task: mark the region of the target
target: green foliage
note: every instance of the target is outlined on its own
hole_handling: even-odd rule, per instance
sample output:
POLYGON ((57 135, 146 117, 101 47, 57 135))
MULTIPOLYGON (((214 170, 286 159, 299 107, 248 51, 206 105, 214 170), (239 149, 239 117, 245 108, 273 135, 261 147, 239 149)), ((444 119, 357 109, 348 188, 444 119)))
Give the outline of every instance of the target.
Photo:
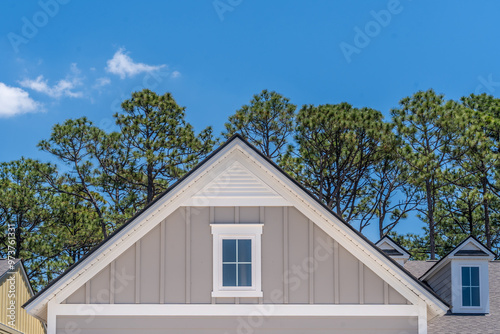
POLYGON ((46 181, 46 176, 57 172, 54 166, 29 159, 22 159, 14 162, 0 164, 0 257, 7 257, 8 252, 14 249, 14 254, 10 253, 14 257, 23 259, 35 291, 58 275, 82 256, 102 238, 97 216, 92 208, 88 204, 83 206, 81 198, 63 193, 54 192, 52 187, 46 181), (15 231, 15 236, 7 234, 7 228, 14 225, 15 231))
POLYGON ((142 91, 133 93, 132 98, 123 102, 122 107, 125 112, 115 114, 116 123, 120 128, 120 136, 117 136, 117 145, 121 145, 120 149, 130 153, 132 158, 127 166, 121 169, 123 178, 145 190, 147 195, 146 202, 151 202, 155 196, 164 191, 173 181, 177 180, 196 165, 200 159, 207 155, 212 149, 214 143, 211 126, 205 129, 197 136, 192 126, 185 121, 184 108, 178 106, 170 93, 159 96, 146 88, 142 91))
POLYGON ((50 205, 53 194, 46 189, 43 176, 39 173, 37 168, 38 162, 30 159, 24 159, 0 164, 0 220, 2 232, 0 235, 0 250, 2 254, 6 254, 13 246, 15 253, 13 254, 16 258, 29 256, 28 248, 27 246, 33 233, 37 233, 45 220, 50 219, 50 205), (12 226, 15 227, 14 245, 8 241, 12 240, 12 235, 8 236, 7 229, 12 226))
POLYGON ((342 103, 337 105, 303 106, 297 116, 297 123, 295 135, 296 147, 294 152, 291 148, 284 157, 281 164, 287 171, 337 214, 349 222, 360 220, 360 230, 365 226, 365 222, 361 220, 365 212, 369 211, 375 195, 370 187, 370 174, 383 155, 384 149, 384 142, 391 132, 391 126, 383 122, 382 114, 375 110, 367 108, 357 109, 346 103, 342 103))
POLYGON ((225 124, 226 132, 222 134, 227 138, 231 137, 234 133, 239 133, 251 143, 261 150, 264 154, 271 159, 279 159, 285 148, 290 137, 293 133, 294 129, 294 121, 296 106, 290 103, 288 98, 283 97, 281 94, 271 91, 264 90, 259 94, 254 96, 249 105, 245 105, 233 115, 229 117, 229 122, 225 124))
POLYGON ((405 165, 397 153, 398 149, 402 144, 402 140, 392 133, 388 133, 381 148, 381 156, 375 165, 370 177, 370 181, 368 186, 373 194, 371 203, 362 220, 366 226, 373 220, 377 220, 379 236, 381 238, 388 234, 404 219, 421 204, 421 197, 419 191, 410 185, 409 180, 415 177, 413 172, 405 165))
POLYGON ((412 172, 411 185, 417 190, 421 192, 421 196, 424 200, 425 205, 417 208, 429 227, 430 258, 435 260, 436 252, 435 238, 436 234, 435 230, 440 221, 436 219, 435 212, 441 197, 441 190, 450 184, 448 169, 456 156, 457 140, 459 136, 459 130, 463 123, 464 113, 455 101, 444 101, 444 96, 436 94, 432 89, 424 92, 417 92, 411 97, 406 97, 400 101, 400 107, 391 111, 398 136, 402 139, 403 145, 397 152, 408 169, 412 172))

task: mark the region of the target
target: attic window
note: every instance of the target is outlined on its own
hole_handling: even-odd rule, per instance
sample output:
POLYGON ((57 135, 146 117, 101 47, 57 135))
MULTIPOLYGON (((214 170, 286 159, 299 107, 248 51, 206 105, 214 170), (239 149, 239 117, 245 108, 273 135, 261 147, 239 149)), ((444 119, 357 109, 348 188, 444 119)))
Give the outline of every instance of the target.
POLYGON ((480 288, 479 267, 475 266, 461 266, 462 291, 462 307, 480 307, 480 288))
POLYGON ((212 297, 262 297, 261 284, 261 237, 263 224, 211 224, 213 239, 213 286, 212 297))
POLYGON ((252 286, 252 240, 247 238, 241 239, 222 239, 222 278, 223 276, 222 285, 225 287, 248 286, 252 286))

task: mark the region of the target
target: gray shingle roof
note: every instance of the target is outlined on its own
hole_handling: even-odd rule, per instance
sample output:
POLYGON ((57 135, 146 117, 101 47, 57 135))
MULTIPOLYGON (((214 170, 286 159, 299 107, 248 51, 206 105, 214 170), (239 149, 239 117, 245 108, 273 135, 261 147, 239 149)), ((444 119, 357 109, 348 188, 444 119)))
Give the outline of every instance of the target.
MULTIPOLYGON (((482 333, 486 334, 493 333, 497 334, 500 333, 500 261, 493 261, 489 263, 490 303, 490 314, 484 315, 465 315, 449 314, 433 319, 428 326, 428 334, 459 334, 482 333)), ((408 261, 405 265, 406 269, 418 277, 427 271, 436 262, 426 261, 408 261)))
MULTIPOLYGON (((0 259, 0 278, 6 273, 9 271, 10 267, 7 259, 0 259)), ((21 260, 19 259, 15 259, 14 261, 14 265, 15 265, 21 260)))
POLYGON ((437 263, 436 259, 431 261, 408 261, 404 264, 404 268, 417 278, 419 278, 433 266, 437 263))

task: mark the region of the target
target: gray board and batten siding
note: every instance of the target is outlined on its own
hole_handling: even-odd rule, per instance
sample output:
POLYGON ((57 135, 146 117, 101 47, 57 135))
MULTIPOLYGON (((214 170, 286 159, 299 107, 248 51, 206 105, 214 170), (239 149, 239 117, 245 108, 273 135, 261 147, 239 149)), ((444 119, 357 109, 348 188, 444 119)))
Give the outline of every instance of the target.
POLYGON ((181 207, 172 214, 64 301, 69 304, 230 304, 236 303, 293 304, 409 304, 407 300, 364 265, 294 207, 181 207), (213 261, 211 223, 264 223, 262 238, 262 298, 212 298, 213 261))

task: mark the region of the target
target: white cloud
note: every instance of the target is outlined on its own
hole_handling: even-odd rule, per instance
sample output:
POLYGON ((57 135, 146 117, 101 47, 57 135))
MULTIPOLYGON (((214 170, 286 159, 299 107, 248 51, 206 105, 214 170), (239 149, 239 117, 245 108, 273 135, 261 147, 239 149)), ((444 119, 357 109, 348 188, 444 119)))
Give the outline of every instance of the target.
POLYGON ((174 71, 173 73, 172 71, 171 77, 175 79, 176 78, 180 77, 181 75, 182 74, 178 71, 174 71))
POLYGON ((0 82, 0 117, 8 117, 16 115, 25 113, 41 111, 41 104, 35 101, 31 98, 27 92, 20 88, 16 87, 11 87, 4 84, 0 82))
POLYGON ((132 77, 140 73, 147 72, 152 72, 157 71, 167 65, 149 65, 142 63, 136 63, 131 59, 123 48, 120 48, 114 55, 112 59, 108 60, 107 63, 106 71, 120 76, 121 79, 125 79, 127 76, 132 77))
POLYGON ((75 88, 80 85, 82 80, 80 76, 81 72, 75 63, 72 63, 70 70, 70 74, 64 79, 59 80, 55 85, 51 86, 48 84, 48 80, 44 78, 42 74, 35 79, 26 79, 19 82, 21 86, 22 86, 47 95, 53 98, 60 98, 63 96, 78 98, 83 96, 83 93, 74 91, 75 88))
POLYGON ((110 84, 111 82, 111 80, 107 77, 100 77, 102 78, 97 78, 95 84, 94 83, 93 88, 99 88, 110 84))

